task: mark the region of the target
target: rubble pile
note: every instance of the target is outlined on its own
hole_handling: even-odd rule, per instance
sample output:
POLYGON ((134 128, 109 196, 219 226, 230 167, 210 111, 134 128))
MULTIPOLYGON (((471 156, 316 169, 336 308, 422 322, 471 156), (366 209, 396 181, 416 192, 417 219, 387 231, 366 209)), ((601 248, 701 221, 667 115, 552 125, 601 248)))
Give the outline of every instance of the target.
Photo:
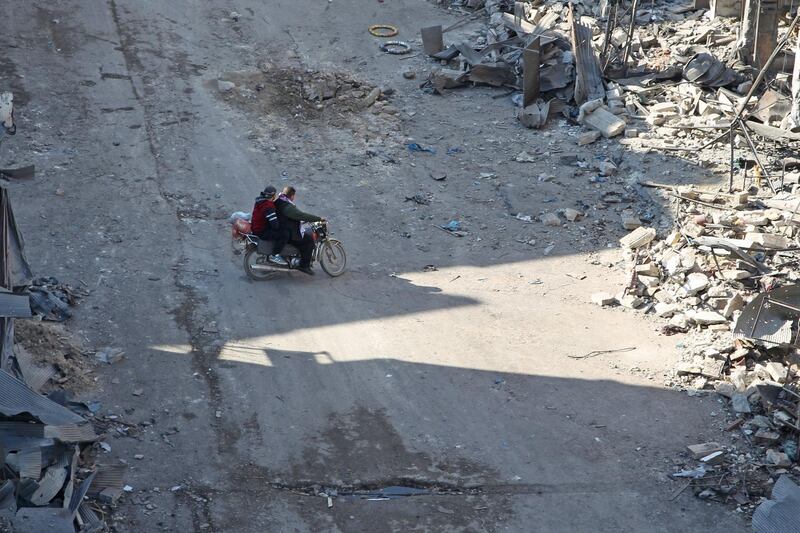
MULTIPOLYGON (((257 70, 232 73, 217 81, 217 89, 224 100, 257 112, 264 116, 280 115, 300 119, 320 119, 329 121, 334 125, 353 125, 354 117, 374 115, 374 120, 395 122, 399 120, 400 109, 391 104, 390 99, 394 91, 388 87, 380 87, 355 78, 343 72, 328 72, 305 68, 299 65, 279 66, 263 60, 257 70)), ((387 128, 383 127, 367 128, 364 133, 382 132, 385 137, 387 128)))
MULTIPOLYGON (((746 97, 759 70, 742 61, 739 38, 740 22, 690 3, 665 0, 639 5, 632 20, 627 2, 586 2, 485 0, 464 2, 459 0, 451 4, 469 8, 482 8, 489 17, 486 30, 466 41, 445 45, 441 27, 422 28, 423 50, 443 65, 432 70, 424 86, 436 93, 470 84, 483 84, 513 89, 512 99, 519 106, 518 118, 525 126, 540 128, 553 116, 561 113, 607 138, 623 135, 622 143, 650 147, 691 149, 686 140, 712 138, 730 127, 740 105, 748 111, 747 126, 763 137, 797 140, 786 129, 791 102, 788 75, 779 72, 762 98, 746 97)), ((791 53, 780 52, 773 67, 784 72, 792 70, 791 53)), ((790 27, 786 18, 779 19, 777 37, 786 36, 790 27)), ((745 136, 736 135, 736 146, 746 146, 745 136)), ((582 145, 598 139, 601 135, 584 139, 582 145)))
POLYGON ((733 408, 738 414, 727 426, 726 430, 730 432, 732 443, 727 445, 711 442, 688 445, 685 460, 676 462, 674 470, 668 474, 673 478, 688 480, 680 491, 691 487, 698 498, 736 504, 738 512, 752 514, 767 498, 773 485, 782 477, 800 479, 800 467, 798 463, 798 441, 800 430, 797 426, 800 397, 797 384, 784 386, 765 382, 748 387, 744 393, 734 393, 735 387, 729 383, 730 390, 724 392, 731 395, 733 408))
POLYGON ((632 231, 620 240, 627 258, 629 282, 618 294, 597 293, 591 301, 602 306, 618 305, 665 319, 662 334, 687 333, 680 343, 684 353, 666 384, 697 394, 714 390, 727 404, 735 419, 728 429, 741 429, 742 446, 708 451, 681 476, 695 479, 694 485, 700 497, 726 500, 731 498, 746 511, 752 511, 759 496, 764 495, 771 478, 787 472, 800 477, 797 446, 800 435, 800 358, 797 353, 800 311, 800 272, 797 268, 800 250, 797 211, 800 206, 800 187, 793 185, 793 191, 776 194, 752 189, 756 194, 704 192, 689 186, 671 187, 649 183, 669 196, 675 207, 677 227, 661 239, 654 228, 644 226, 633 216, 623 221, 632 231))

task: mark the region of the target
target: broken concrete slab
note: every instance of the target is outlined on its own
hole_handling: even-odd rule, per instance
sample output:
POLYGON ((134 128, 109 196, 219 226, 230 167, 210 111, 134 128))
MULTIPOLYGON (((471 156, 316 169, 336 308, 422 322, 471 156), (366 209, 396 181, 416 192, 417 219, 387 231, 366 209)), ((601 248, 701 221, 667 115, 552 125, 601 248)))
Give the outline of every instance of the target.
POLYGON ((696 444, 687 446, 688 451, 691 453, 694 459, 700 459, 710 454, 715 452, 725 450, 722 446, 716 442, 705 442, 707 443, 696 444))
POLYGON ((591 294, 591 299, 592 303, 602 306, 614 305, 616 302, 616 298, 609 293, 603 292, 591 294))
POLYGON ((619 135, 623 133, 626 127, 626 122, 604 108, 600 107, 583 115, 581 122, 585 125, 592 128, 597 131, 605 138, 611 138, 619 135))
POLYGON ((432 56, 440 52, 444 49, 442 25, 436 25, 432 26, 426 27, 420 29, 423 46, 423 50, 427 55, 432 56))
POLYGON ((654 228, 644 227, 640 227, 630 233, 624 237, 620 239, 621 246, 625 248, 635 249, 648 245, 656 236, 656 231, 654 228))

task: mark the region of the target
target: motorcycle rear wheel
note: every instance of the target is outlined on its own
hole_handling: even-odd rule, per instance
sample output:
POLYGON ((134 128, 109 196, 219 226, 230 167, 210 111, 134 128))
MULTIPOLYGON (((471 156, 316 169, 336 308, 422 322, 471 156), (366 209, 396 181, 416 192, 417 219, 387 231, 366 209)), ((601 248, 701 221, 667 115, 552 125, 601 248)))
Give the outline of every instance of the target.
POLYGON ((258 281, 265 281, 273 278, 279 273, 275 271, 262 271, 254 269, 253 265, 257 264, 259 257, 264 257, 257 253, 256 247, 250 247, 246 252, 243 259, 243 265, 245 273, 251 280, 258 281))
POLYGON ((346 268, 346 254, 343 246, 340 241, 333 239, 329 239, 320 245, 318 252, 318 259, 323 270, 331 277, 337 277, 343 274, 346 268))

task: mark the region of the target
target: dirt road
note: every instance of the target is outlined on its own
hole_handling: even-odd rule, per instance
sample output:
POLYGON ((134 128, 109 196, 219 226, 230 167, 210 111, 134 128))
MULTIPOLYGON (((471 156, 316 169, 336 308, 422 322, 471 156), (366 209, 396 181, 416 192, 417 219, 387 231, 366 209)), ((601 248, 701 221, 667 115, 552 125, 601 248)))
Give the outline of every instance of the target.
POLYGON ((606 191, 624 188, 624 180, 671 166, 676 177, 690 172, 681 162, 628 153, 619 182, 592 184, 568 158, 620 149, 612 145, 576 149, 572 128, 556 124, 544 132, 521 130, 509 100, 485 88, 435 98, 401 75, 405 69, 425 73, 432 64, 423 57, 403 59, 381 53, 366 27, 376 23, 396 24, 403 39, 415 39, 420 26, 457 20, 423 0, 361 1, 78 2, 60 0, 6 5, 0 73, 17 98, 19 133, 0 150, 3 165, 36 163, 38 180, 10 186, 32 263, 39 273, 86 285, 93 291, 71 326, 96 346, 119 346, 128 354, 123 362, 98 369, 97 390, 87 394, 143 430, 137 438, 112 439, 108 461, 128 461, 130 492, 113 520, 117 531, 744 531, 744 522, 722 506, 708 506, 687 492, 673 500, 672 459, 687 444, 708 440, 717 400, 692 398, 662 388, 661 372, 674 360, 674 339, 657 335, 655 325, 629 313, 603 311, 586 302, 593 291, 619 287, 616 218, 591 208, 606 191), (227 214, 248 208, 265 183, 298 185, 300 206, 327 217, 349 254, 349 273, 338 279, 294 273, 260 285, 248 281, 231 246, 227 214), (335 103, 321 109, 301 92, 321 72, 337 72, 356 86, 394 88, 380 112, 335 103), (585 205, 587 220, 557 228, 525 223, 512 215, 585 205), (384 500, 318 496, 379 489, 393 484, 429 489, 429 494, 384 500), (460 239, 433 227, 460 219, 468 235, 460 239), (411 154, 403 146, 409 138, 438 152, 411 154), (628 348, 635 350, 576 360, 591 351, 628 348), (534 164, 513 161, 522 149, 538 156, 534 164), (218 91, 218 78, 237 83, 230 93, 218 91))

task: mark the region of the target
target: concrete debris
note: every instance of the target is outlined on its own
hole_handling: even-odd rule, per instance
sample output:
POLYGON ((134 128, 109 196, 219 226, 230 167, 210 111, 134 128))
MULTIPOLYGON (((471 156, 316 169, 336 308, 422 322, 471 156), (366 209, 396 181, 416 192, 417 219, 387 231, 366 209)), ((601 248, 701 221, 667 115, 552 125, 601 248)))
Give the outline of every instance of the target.
POLYGON ((584 146, 595 142, 599 140, 602 135, 599 131, 589 131, 581 134, 578 138, 577 142, 579 146, 584 146))
POLYGON ((635 249, 643 247, 649 244, 656 236, 656 229, 641 227, 636 229, 621 239, 620 238, 620 243, 623 248, 635 249))
POLYGON ((592 303, 597 305, 604 306, 612 305, 616 303, 616 299, 613 295, 603 292, 592 294, 591 299, 592 303))
MULTIPOLYGON (((421 29, 424 51, 434 60, 443 62, 450 75, 432 74, 423 86, 435 93, 472 83, 506 87, 516 91, 511 97, 518 108, 517 119, 530 128, 542 128, 553 114, 553 102, 558 102, 567 117, 577 117, 577 122, 606 138, 620 137, 620 142, 650 149, 687 150, 725 139, 732 120, 742 119, 747 128, 771 140, 794 140, 800 136, 788 130, 793 107, 790 86, 784 79, 764 90, 752 65, 762 68, 771 50, 789 34, 789 24, 777 24, 776 8, 768 8, 758 15, 757 41, 746 46, 737 43, 737 37, 746 32, 725 18, 704 16, 704 3, 680 6, 670 4, 643 6, 632 5, 618 12, 616 2, 566 2, 555 0, 531 3, 491 0, 477 3, 488 16, 488 24, 468 41, 461 40, 445 47, 441 25, 421 29), (537 101, 550 103, 550 113, 544 113, 537 101), (756 90, 764 94, 759 98, 753 94, 756 90)), ((731 0, 712 0, 709 13, 741 14, 744 2, 731 0), (721 4, 732 4, 725 9, 716 9, 721 4)), ((742 148, 755 150, 753 136, 743 129, 737 142, 742 148)), ((592 144, 598 136, 580 134, 578 145, 592 144)), ((461 8, 470 3, 451 0, 461 8)), ((784 59, 783 68, 793 63, 784 59)))

